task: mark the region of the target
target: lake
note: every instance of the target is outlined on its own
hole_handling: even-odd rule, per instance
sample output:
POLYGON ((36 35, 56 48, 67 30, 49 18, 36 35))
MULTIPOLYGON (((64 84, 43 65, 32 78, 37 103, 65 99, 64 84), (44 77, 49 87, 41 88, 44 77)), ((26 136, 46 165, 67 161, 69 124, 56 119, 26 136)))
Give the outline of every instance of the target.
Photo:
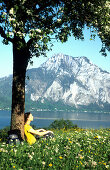
MULTIPOLYGON (((105 128, 110 128, 110 113, 104 113, 86 112, 74 112, 56 111, 32 111, 32 113, 34 117, 34 121, 31 123, 33 124, 38 128, 48 127, 54 120, 59 119, 71 120, 74 123, 72 124, 77 124, 78 127, 83 128, 90 128, 94 129, 105 128)), ((11 116, 11 112, 9 111, 4 110, 0 110, 0 129, 4 128, 5 127, 10 125, 11 116)))

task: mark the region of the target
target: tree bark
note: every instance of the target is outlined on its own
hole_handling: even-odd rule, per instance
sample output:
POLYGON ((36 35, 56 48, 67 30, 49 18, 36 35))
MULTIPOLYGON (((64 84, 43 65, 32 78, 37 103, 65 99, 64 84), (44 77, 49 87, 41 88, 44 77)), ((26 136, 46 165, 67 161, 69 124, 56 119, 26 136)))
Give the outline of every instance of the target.
POLYGON ((21 134, 20 134, 23 140, 24 138, 24 121, 25 103, 25 79, 26 69, 28 64, 28 60, 30 56, 29 55, 29 50, 27 48, 25 41, 17 37, 14 38, 13 47, 13 74, 12 91, 12 102, 11 119, 11 130, 19 130, 21 134))

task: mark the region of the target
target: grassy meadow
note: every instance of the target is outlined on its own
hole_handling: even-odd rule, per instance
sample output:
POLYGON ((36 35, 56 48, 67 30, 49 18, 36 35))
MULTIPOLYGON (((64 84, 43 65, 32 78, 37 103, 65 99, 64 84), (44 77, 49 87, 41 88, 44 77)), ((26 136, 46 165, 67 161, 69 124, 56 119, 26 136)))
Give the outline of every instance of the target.
POLYGON ((101 129, 97 130, 89 129, 72 128, 67 130, 63 129, 58 130, 58 129, 54 130, 54 134, 55 134, 54 138, 50 139, 43 139, 43 138, 39 140, 33 145, 29 145, 25 142, 23 142, 19 145, 11 145, 7 144, 0 139, 0 170, 16 169, 17 170, 48 170, 46 169, 53 170, 81 170, 85 169, 92 170, 99 170, 110 169, 110 129, 101 129))

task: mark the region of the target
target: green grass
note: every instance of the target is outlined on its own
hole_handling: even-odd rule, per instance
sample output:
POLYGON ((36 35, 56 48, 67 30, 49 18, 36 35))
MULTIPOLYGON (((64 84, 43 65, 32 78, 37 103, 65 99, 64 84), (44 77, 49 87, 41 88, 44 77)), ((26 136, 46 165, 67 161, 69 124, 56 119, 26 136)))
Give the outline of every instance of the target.
POLYGON ((40 170, 45 169, 45 170, 49 169, 62 170, 81 170, 85 169, 92 170, 99 170, 110 169, 110 129, 90 130, 86 130, 78 128, 74 129, 71 129, 66 131, 64 130, 54 130, 55 136, 54 138, 50 139, 43 139, 43 138, 39 140, 33 145, 29 145, 25 142, 17 146, 9 145, 4 142, 0 142, 0 169, 7 170, 15 169, 19 170, 23 169, 24 170, 40 170))

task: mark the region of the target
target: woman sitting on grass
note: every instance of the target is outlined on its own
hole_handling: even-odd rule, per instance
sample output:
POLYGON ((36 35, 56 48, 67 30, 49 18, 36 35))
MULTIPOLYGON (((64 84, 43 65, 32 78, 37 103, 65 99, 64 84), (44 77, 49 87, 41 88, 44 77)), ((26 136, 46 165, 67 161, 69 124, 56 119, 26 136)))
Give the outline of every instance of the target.
POLYGON ((33 121, 33 116, 30 112, 26 112, 28 113, 25 113, 24 118, 25 123, 24 124, 24 131, 26 139, 27 142, 31 145, 35 143, 36 142, 36 138, 38 138, 42 137, 42 136, 46 138, 49 137, 53 137, 53 132, 51 131, 47 131, 43 129, 34 130, 30 125, 31 121, 33 121), (35 139, 34 135, 38 135, 37 136, 35 139))

